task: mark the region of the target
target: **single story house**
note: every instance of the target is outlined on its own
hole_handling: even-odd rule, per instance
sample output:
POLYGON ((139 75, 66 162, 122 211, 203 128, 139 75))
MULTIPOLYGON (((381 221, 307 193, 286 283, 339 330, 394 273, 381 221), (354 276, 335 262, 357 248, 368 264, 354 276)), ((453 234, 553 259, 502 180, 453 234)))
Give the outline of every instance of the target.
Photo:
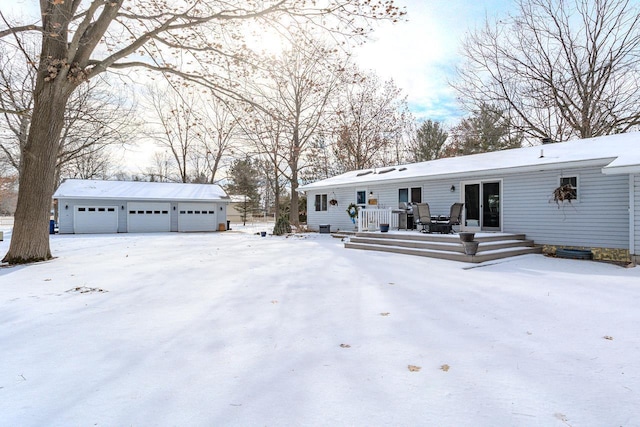
POLYGON ((111 181, 99 180, 65 179, 53 195, 60 234, 98 233, 187 232, 227 230, 227 206, 231 201, 220 185, 204 184, 111 181))
POLYGON ((308 203, 308 228, 317 230, 323 225, 330 225, 332 230, 354 230, 354 224, 346 211, 351 202, 363 209, 397 209, 411 203, 429 203, 432 215, 447 215, 453 202, 465 202, 461 231, 523 233, 550 252, 556 247, 591 248, 596 258, 620 260, 638 259, 640 252, 640 133, 634 132, 559 143, 554 143, 382 168, 353 171, 302 186, 298 190, 306 192, 308 203), (554 191, 562 186, 569 186, 572 194, 569 200, 554 201, 554 191))

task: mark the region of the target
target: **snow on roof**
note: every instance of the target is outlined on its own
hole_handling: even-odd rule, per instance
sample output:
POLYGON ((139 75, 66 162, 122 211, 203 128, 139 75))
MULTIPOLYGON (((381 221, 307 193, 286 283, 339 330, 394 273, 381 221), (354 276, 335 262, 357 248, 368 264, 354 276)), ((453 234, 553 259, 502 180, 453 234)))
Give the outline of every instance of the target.
POLYGON ((114 181, 96 180, 66 179, 58 188, 53 197, 57 199, 114 199, 190 201, 230 201, 224 190, 219 185, 211 184, 168 183, 133 181, 114 181))
POLYGON ((379 182, 415 180, 417 178, 425 180, 443 178, 454 176, 458 177, 494 173, 500 171, 504 173, 557 169, 573 165, 578 166, 589 164, 603 166, 603 173, 640 173, 640 132, 634 132, 572 141, 512 149, 486 153, 441 159, 424 162, 373 169, 351 171, 334 177, 301 186, 299 190, 303 191, 331 187, 350 186, 356 184, 367 184, 379 182))
POLYGON ((243 195, 230 195, 230 201, 233 203, 239 203, 247 201, 250 201, 251 199, 250 197, 243 195))

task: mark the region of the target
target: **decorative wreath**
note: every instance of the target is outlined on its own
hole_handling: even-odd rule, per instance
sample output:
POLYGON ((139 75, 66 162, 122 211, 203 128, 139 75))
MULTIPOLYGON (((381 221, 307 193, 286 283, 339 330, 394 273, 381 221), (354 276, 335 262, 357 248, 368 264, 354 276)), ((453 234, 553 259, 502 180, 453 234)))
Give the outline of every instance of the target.
POLYGON ((358 216, 358 207, 355 203, 351 203, 346 210, 351 220, 355 223, 355 220, 358 216))

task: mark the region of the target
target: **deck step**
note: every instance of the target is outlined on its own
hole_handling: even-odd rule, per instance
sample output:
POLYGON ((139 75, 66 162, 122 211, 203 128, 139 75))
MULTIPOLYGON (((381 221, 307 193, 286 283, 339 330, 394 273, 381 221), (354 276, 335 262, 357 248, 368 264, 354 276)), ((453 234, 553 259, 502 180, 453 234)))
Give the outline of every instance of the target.
POLYGON ((466 255, 462 243, 457 235, 440 235, 416 233, 358 233, 354 236, 350 236, 345 244, 345 248, 386 252, 475 263, 505 258, 513 256, 542 252, 542 247, 536 247, 532 240, 528 240, 524 234, 511 234, 497 233, 493 235, 487 234, 477 236, 475 240, 479 241, 478 250, 475 255, 466 255))

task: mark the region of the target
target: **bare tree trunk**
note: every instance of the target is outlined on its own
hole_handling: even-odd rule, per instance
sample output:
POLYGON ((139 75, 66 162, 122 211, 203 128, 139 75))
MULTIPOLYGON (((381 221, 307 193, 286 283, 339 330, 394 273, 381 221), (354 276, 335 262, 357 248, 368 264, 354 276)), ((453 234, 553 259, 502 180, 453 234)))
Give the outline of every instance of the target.
POLYGON ((292 225, 299 226, 299 206, 298 208, 299 200, 299 196, 297 191, 298 185, 298 171, 296 167, 296 169, 292 168, 291 180, 290 181, 291 189, 291 193, 290 204, 291 202, 290 211, 290 224, 292 225))
POLYGON ((290 203, 290 225, 299 226, 299 214, 298 203, 299 199, 297 191, 298 185, 298 178, 300 150, 300 135, 299 124, 300 110, 299 106, 296 110, 296 116, 295 125, 293 130, 292 143, 292 148, 289 160, 289 166, 291 170, 290 181, 291 192, 290 203))
POLYGON ((71 90, 63 85, 49 83, 39 80, 40 90, 36 89, 36 93, 31 127, 21 160, 21 172, 19 180, 19 191, 12 236, 9 250, 2 261, 15 264, 47 260, 51 258, 48 233, 52 196, 55 189, 56 159, 60 134, 63 127, 65 106, 71 90))

